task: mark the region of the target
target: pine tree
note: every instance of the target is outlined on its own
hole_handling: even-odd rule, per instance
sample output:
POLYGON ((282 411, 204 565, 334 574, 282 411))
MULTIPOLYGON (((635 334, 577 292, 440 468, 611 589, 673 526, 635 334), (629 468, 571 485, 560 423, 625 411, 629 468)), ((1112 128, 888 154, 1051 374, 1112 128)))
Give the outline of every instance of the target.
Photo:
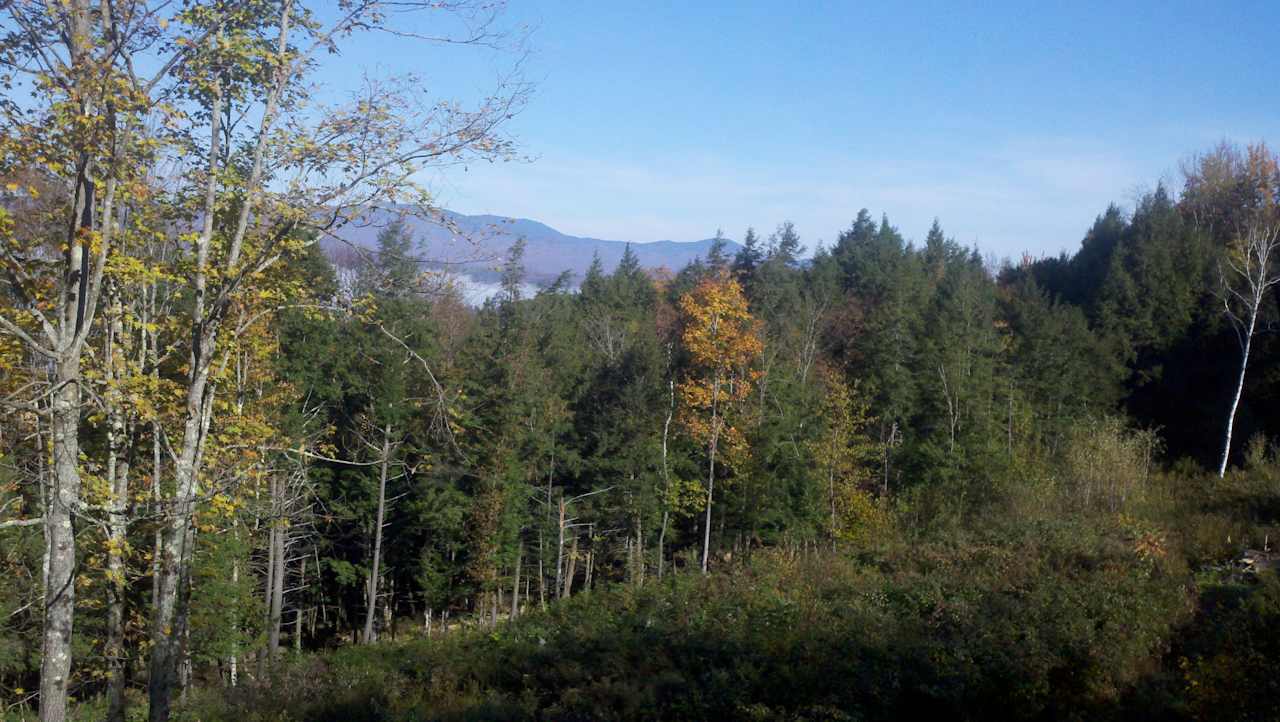
POLYGON ((791 221, 784 221, 770 237, 767 255, 769 259, 784 265, 791 266, 795 265, 804 249, 800 242, 800 238, 791 221))
POLYGON ((714 273, 718 273, 728 268, 730 260, 726 252, 727 246, 727 241, 721 229, 717 229, 707 253, 706 260, 706 266, 714 273))
POLYGON ((748 227, 744 235, 742 248, 735 254, 732 270, 742 284, 749 287, 750 281, 756 269, 764 259, 764 253, 760 241, 753 227, 748 227))

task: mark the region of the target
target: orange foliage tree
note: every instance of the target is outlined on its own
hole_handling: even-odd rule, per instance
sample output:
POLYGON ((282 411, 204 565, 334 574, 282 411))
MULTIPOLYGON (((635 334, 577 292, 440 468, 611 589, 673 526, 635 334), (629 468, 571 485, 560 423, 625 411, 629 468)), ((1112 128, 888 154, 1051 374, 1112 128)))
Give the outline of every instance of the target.
POLYGON ((678 388, 682 405, 681 422, 689 434, 706 449, 708 458, 703 549, 701 564, 703 573, 707 571, 709 554, 711 518, 717 455, 721 449, 729 467, 746 451, 746 444, 740 429, 733 425, 735 407, 747 398, 760 372, 751 367, 763 351, 758 322, 751 316, 746 299, 738 282, 723 271, 701 281, 693 290, 680 297, 679 302, 683 325, 681 338, 689 359, 689 368, 678 388))

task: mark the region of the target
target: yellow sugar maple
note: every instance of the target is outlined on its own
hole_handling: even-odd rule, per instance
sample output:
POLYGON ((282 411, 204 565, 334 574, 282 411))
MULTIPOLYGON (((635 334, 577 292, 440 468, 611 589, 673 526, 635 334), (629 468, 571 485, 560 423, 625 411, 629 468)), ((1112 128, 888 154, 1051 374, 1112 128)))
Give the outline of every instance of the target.
POLYGON ((683 322, 681 338, 689 357, 689 369, 678 387, 682 404, 681 423, 692 437, 707 449, 708 459, 702 569, 706 573, 709 554, 711 513, 718 452, 723 452, 731 467, 747 451, 741 431, 732 424, 734 407, 750 395, 753 383, 761 373, 751 366, 763 351, 759 323, 749 312, 747 300, 738 282, 724 270, 703 280, 678 300, 683 322))

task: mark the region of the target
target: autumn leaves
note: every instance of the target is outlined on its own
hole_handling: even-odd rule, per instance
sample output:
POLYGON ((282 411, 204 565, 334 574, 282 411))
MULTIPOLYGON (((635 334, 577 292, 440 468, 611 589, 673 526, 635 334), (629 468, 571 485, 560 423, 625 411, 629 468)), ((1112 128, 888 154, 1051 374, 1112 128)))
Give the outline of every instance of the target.
POLYGON ((705 499, 701 569, 706 573, 710 549, 710 532, 717 459, 720 454, 722 470, 731 469, 748 451, 738 418, 739 407, 751 394, 753 384, 761 373, 751 367, 763 350, 758 323, 750 314, 746 298, 738 282, 724 270, 699 282, 694 289, 678 299, 684 325, 681 337, 690 361, 688 373, 678 387, 683 404, 680 421, 689 434, 707 450, 708 466, 705 499))

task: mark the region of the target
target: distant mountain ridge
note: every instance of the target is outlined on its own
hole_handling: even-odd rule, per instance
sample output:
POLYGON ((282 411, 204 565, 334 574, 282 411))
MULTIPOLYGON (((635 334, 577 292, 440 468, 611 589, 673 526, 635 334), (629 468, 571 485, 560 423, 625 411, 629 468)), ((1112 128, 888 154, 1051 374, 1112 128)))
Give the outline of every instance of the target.
MULTIPOLYGON (((539 221, 492 215, 470 215, 442 210, 439 222, 408 215, 405 220, 423 257, 431 260, 427 265, 452 270, 482 285, 496 281, 499 267, 511 246, 522 237, 526 244, 524 263, 527 281, 535 286, 550 283, 565 271, 571 272, 576 287, 597 253, 607 273, 615 268, 629 244, 642 267, 653 269, 665 267, 675 272, 699 257, 705 258, 715 239, 683 242, 667 240, 643 243, 575 236, 563 233, 539 221)), ((344 243, 366 249, 376 248, 377 234, 396 218, 394 212, 383 211, 341 229, 339 235, 344 243)), ((326 245, 332 257, 341 265, 354 254, 342 243, 330 241, 326 245)), ((732 255, 742 247, 736 242, 726 241, 725 253, 732 255)))

